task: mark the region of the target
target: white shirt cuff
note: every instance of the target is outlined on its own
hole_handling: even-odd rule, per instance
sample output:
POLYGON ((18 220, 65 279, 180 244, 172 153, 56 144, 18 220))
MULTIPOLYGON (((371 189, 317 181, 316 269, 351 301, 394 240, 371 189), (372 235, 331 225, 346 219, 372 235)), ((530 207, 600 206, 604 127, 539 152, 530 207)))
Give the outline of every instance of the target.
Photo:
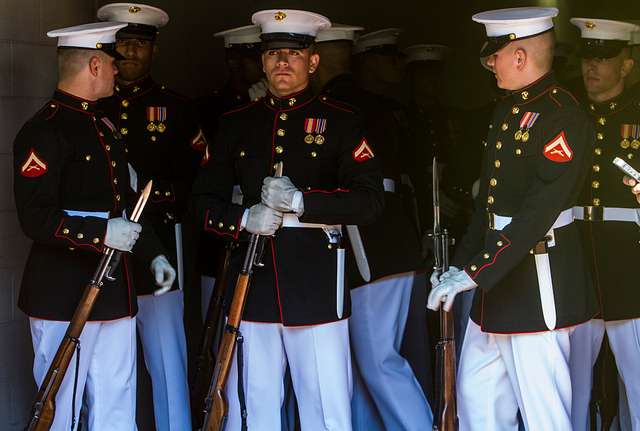
POLYGON ((293 197, 291 206, 294 211, 299 218, 302 215, 304 211, 304 207, 303 194, 301 191, 296 191, 293 197))
POLYGON ((240 230, 243 230, 246 226, 249 214, 249 209, 245 209, 241 219, 240 230))

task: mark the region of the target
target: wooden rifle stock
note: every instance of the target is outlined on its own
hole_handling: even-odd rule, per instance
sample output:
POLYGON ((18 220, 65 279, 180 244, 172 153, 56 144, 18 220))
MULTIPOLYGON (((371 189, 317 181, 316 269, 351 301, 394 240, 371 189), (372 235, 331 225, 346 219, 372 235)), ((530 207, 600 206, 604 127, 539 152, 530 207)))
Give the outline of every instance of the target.
POLYGON ((223 263, 221 268, 219 269, 212 295, 210 299, 205 320, 203 336, 202 336, 200 352, 196 360, 196 370, 193 376, 191 387, 191 397, 192 419, 193 423, 196 428, 200 428, 203 423, 205 400, 207 396, 214 369, 214 356, 212 352, 218 350, 221 325, 224 324, 223 307, 223 299, 226 283, 231 252, 234 244, 229 244, 226 249, 223 263))
POLYGON ((258 235, 252 233, 242 269, 237 280, 227 322, 216 357, 216 364, 205 402, 204 419, 202 431, 223 431, 228 414, 228 404, 224 392, 232 362, 234 350, 237 343, 237 335, 241 321, 247 296, 252 269, 256 262, 256 252, 260 247, 258 243, 265 240, 258 235))
MULTIPOLYGON (((458 425, 456 399, 456 355, 453 317, 453 312, 446 312, 440 307, 440 337, 436 349, 436 409, 434 417, 433 430, 444 431, 458 431, 458 425)), ((437 161, 434 156, 433 163, 433 197, 434 219, 433 239, 434 243, 434 270, 438 276, 449 270, 449 247, 451 242, 446 229, 440 227, 439 187, 437 161)))
MULTIPOLYGON (((31 419, 27 427, 27 431, 48 431, 53 424, 56 408, 55 399, 73 356, 80 342, 80 337, 84 327, 90 316, 103 284, 103 279, 108 277, 117 264, 116 256, 121 255, 113 249, 105 247, 97 269, 90 283, 86 286, 81 299, 68 326, 64 337, 59 346, 55 356, 40 387, 32 408, 31 419)), ((139 219, 150 194, 153 181, 149 181, 145 187, 132 213, 131 220, 136 223, 139 219)))

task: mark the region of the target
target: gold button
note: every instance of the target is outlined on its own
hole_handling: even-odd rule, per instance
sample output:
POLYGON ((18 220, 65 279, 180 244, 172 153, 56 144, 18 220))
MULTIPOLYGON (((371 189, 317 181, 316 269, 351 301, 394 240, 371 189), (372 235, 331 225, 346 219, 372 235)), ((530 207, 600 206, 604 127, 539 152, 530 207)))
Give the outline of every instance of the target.
POLYGON ((534 254, 534 250, 532 249, 530 249, 529 252, 529 254, 533 255, 534 254))
POLYGON ((92 157, 89 153, 88 155, 85 156, 85 160, 88 161, 90 161, 92 157))
POLYGON ((284 150, 282 146, 276 146, 275 148, 275 152, 278 154, 282 154, 284 150))
POLYGON ((155 142, 157 139, 158 138, 154 135, 153 135, 150 137, 151 141, 155 142))
POLYGON ((117 184, 118 182, 117 178, 114 178, 113 181, 114 184, 117 184))
POLYGON ((529 96, 529 95, 528 91, 523 91, 521 94, 521 96, 523 100, 527 100, 529 96))
POLYGON ((208 225, 212 225, 213 223, 213 221, 212 220, 208 220, 208 225))
POLYGON ((501 164, 500 160, 496 160, 494 161, 494 165, 496 168, 500 168, 501 164))
POLYGON ((491 178, 490 180, 490 184, 493 188, 494 187, 497 185, 497 179, 495 178, 491 178))
POLYGON ((242 151, 239 153, 240 157, 244 157, 246 156, 246 152, 244 151, 242 151))
POLYGON ((219 222, 217 226, 219 227, 217 228, 222 228, 224 227, 224 223, 223 222, 219 222))
POLYGON ((112 167, 116 167, 117 165, 116 161, 112 161, 111 163, 112 167))
POLYGON ((557 94, 558 90, 559 89, 555 88, 552 90, 552 94, 557 94))
POLYGON ((120 201, 121 200, 121 196, 120 194, 116 194, 115 198, 116 198, 117 201, 120 201))
POLYGON ((485 147, 487 146, 487 142, 483 140, 482 143, 484 148, 485 147))
POLYGON ((288 114, 286 113, 281 113, 280 115, 280 119, 284 121, 286 121, 288 118, 288 114))
POLYGON ((522 150, 519 148, 515 150, 515 154, 519 156, 522 154, 522 150))
POLYGON ((491 205, 493 204, 495 200, 494 201, 494 197, 490 195, 489 197, 488 195, 487 202, 490 206, 491 205))
POLYGON ((593 165, 592 168, 594 172, 599 172, 600 170, 600 166, 596 164, 597 165, 593 165))
POLYGON ((122 102, 121 103, 123 107, 128 107, 129 105, 129 101, 127 100, 122 100, 122 102))
POLYGON ((603 140, 604 138, 604 137, 603 133, 599 132, 596 134, 597 140, 603 140))
POLYGON ((68 228, 64 228, 63 231, 62 231, 64 235, 70 234, 68 233, 70 232, 68 228))
POLYGON ((229 228, 230 231, 234 231, 235 230, 235 226, 234 225, 230 225, 229 228))
POLYGON ((493 128, 493 124, 489 124, 488 128, 489 126, 489 129, 491 129, 493 128))
POLYGON ((519 107, 518 106, 514 106, 512 109, 512 113, 514 114, 518 114, 520 111, 519 107))
POLYGON ((508 128, 509 127, 507 123, 503 123, 501 126, 501 129, 504 131, 506 131, 508 128))
POLYGON ((601 116, 598 120, 598 123, 603 126, 606 124, 606 118, 602 117, 601 116))
POLYGON ((128 153, 128 151, 129 153, 128 148, 125 147, 124 151, 126 152, 124 153, 128 153))
POLYGON ((497 141, 496 144, 496 149, 499 150, 502 148, 502 143, 501 141, 497 141))
POLYGON ((594 206, 600 206, 600 202, 601 202, 599 198, 595 197, 597 198, 593 198, 592 202, 594 206))
POLYGON ((503 242, 501 241, 497 241, 496 245, 499 247, 502 247, 503 246, 503 242))
POLYGON ((283 129, 278 129, 277 131, 277 135, 281 137, 285 135, 285 130, 283 129))
POLYGON ((122 113, 121 115, 121 119, 126 120, 128 119, 128 114, 126 113, 122 113))
POLYGON ((82 102, 81 105, 83 110, 87 110, 89 106, 90 105, 86 102, 82 102))
POLYGON ((474 272, 477 270, 477 266, 475 265, 471 265, 470 268, 471 271, 474 272))
POLYGON ((628 159, 632 159, 634 157, 633 153, 628 153, 627 156, 628 159))
POLYGON ((327 247, 330 251, 332 248, 332 244, 328 244, 327 247))
POLYGON ((95 244, 98 244, 100 241, 100 239, 96 237, 97 238, 93 238, 92 242, 95 244))
POLYGON ((589 108, 590 108, 591 111, 595 111, 595 106, 594 104, 590 104, 589 108))
POLYGON ((598 189, 600 185, 599 181, 595 180, 596 181, 592 181, 592 188, 597 189, 598 189))
POLYGON ((57 105, 52 103, 51 105, 50 103, 50 107, 52 108, 56 108, 57 106, 57 105))
POLYGON ((289 106, 294 106, 297 101, 295 98, 290 98, 288 102, 289 106))
POLYGON ((155 192, 154 190, 154 194, 157 196, 161 195, 160 194, 160 191, 156 190, 155 192))
POLYGON ((128 129, 124 127, 120 129, 120 133, 123 135, 127 135, 128 133, 128 129))
POLYGON ((106 151, 110 151, 111 148, 110 145, 105 145, 105 149, 106 151))
POLYGON ((140 89, 140 87, 136 86, 134 86, 133 91, 134 93, 139 91, 140 89))
POLYGON ((171 192, 167 191, 166 193, 165 191, 165 196, 167 197, 171 196, 171 192))
POLYGON ((70 251, 74 251, 76 249, 73 247, 68 247, 69 252, 70 251))
POLYGON ((595 155, 599 155, 598 156, 602 154, 602 149, 598 147, 597 146, 594 150, 595 155))
POLYGON ((310 153, 312 158, 316 158, 317 156, 317 152, 313 151, 310 153))
POLYGON ((77 239, 83 239, 84 235, 82 233, 78 233, 76 236, 77 239))
POLYGON ((617 107, 617 103, 615 102, 611 102, 609 105, 609 109, 612 110, 613 110, 617 107))
POLYGON ((489 259, 490 257, 490 255, 488 253, 484 253, 483 256, 484 259, 489 259))

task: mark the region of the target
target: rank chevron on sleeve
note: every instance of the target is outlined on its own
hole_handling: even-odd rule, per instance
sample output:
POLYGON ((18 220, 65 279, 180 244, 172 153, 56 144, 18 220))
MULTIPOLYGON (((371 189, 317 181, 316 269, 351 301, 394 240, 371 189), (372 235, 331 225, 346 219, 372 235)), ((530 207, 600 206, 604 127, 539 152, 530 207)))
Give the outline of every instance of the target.
POLYGON ((559 163, 565 163, 571 161, 573 157, 573 152, 570 147, 566 139, 564 131, 563 131, 554 138, 548 143, 544 147, 544 155, 550 160, 559 163))

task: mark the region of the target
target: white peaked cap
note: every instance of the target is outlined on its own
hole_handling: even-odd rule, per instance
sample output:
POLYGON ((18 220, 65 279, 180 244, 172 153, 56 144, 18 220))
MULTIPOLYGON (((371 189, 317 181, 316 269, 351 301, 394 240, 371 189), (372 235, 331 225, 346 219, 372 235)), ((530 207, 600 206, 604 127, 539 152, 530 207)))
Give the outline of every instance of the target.
POLYGON ((261 30, 258 25, 251 24, 249 25, 238 27, 215 33, 214 36, 217 37, 224 38, 224 45, 226 49, 233 45, 242 44, 244 45, 249 44, 259 44, 261 41, 260 36, 261 30))
POLYGON ((57 47, 81 48, 92 49, 102 49, 104 45, 114 44, 116 41, 116 34, 118 30, 127 26, 127 23, 109 22, 98 22, 52 30, 47 32, 47 36, 53 38, 58 38, 57 47))
POLYGON ((633 33, 640 30, 640 26, 627 22, 601 19, 581 18, 570 18, 571 23, 580 29, 581 33, 581 38, 586 39, 614 40, 623 41, 631 41, 633 33))
POLYGON ((397 46, 398 40, 402 30, 398 28, 388 28, 364 34, 358 37, 355 44, 353 53, 356 54, 362 53, 370 50, 373 48, 383 46, 397 46))
POLYGON ((356 38, 357 32, 363 31, 364 27, 346 25, 344 24, 333 23, 330 27, 326 29, 320 30, 316 36, 316 42, 323 42, 343 40, 350 41, 354 41, 356 38))
POLYGON ((131 3, 112 3, 101 7, 97 13, 98 19, 103 20, 124 22, 134 24, 139 24, 152 26, 158 28, 165 26, 169 20, 169 16, 166 12, 159 8, 143 4, 131 3))

